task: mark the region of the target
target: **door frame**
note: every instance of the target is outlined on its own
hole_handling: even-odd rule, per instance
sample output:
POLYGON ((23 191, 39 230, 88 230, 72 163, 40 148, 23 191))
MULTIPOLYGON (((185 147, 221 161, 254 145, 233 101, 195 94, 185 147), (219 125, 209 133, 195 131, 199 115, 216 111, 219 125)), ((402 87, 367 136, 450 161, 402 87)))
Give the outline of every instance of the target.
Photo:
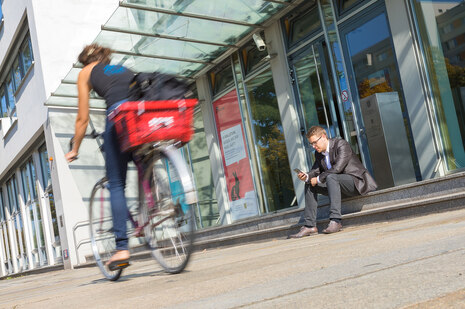
MULTIPOLYGON (((301 48, 288 56, 289 71, 292 76, 292 85, 294 92, 294 97, 296 104, 298 117, 300 125, 300 129, 302 141, 305 146, 307 156, 307 164, 312 167, 312 162, 310 162, 311 154, 313 151, 305 136, 306 132, 309 128, 306 128, 306 123, 304 115, 303 105, 301 101, 299 85, 298 85, 295 67, 295 64, 311 53, 313 54, 313 61, 316 62, 315 52, 318 52, 319 56, 319 63, 316 64, 318 73, 317 73, 320 94, 322 95, 322 100, 324 100, 324 95, 326 95, 326 102, 323 102, 323 106, 325 111, 326 125, 328 128, 328 136, 332 137, 341 136, 341 129, 338 125, 342 125, 343 120, 336 111, 336 108, 339 112, 339 105, 333 99, 333 95, 338 95, 331 90, 335 90, 334 83, 328 70, 327 62, 325 52, 323 48, 323 44, 327 44, 323 33, 319 33, 319 34, 306 43, 304 48, 301 48), (331 133, 329 122, 330 117, 332 121, 332 125, 335 129, 335 136, 331 133)), ((330 57, 329 53, 327 56, 330 57)))

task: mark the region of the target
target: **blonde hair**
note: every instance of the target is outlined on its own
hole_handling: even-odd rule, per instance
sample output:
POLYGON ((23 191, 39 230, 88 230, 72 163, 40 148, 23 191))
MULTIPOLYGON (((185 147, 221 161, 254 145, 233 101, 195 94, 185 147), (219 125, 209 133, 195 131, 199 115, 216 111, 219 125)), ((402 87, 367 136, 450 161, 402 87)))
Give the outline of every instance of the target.
POLYGON ((319 126, 313 126, 307 131, 306 135, 307 139, 311 137, 312 136, 317 136, 319 137, 323 135, 327 136, 326 130, 323 127, 319 126))
POLYGON ((78 57, 78 61, 84 65, 85 66, 93 62, 97 61, 105 63, 110 63, 112 51, 110 48, 107 48, 99 45, 95 43, 94 43, 84 47, 78 57))

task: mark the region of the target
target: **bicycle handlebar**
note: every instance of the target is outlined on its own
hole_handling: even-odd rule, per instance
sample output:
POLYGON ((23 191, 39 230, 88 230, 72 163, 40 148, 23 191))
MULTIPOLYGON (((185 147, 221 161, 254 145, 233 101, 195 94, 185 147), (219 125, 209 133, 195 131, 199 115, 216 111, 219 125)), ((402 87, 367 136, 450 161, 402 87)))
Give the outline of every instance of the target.
MULTIPOLYGON (((97 138, 102 136, 104 134, 102 133, 96 133, 98 132, 94 129, 93 129, 90 134, 85 134, 84 137, 89 137, 93 139, 97 139, 97 138)), ((69 145, 69 151, 71 151, 73 147, 74 143, 74 135, 70 138, 69 145)), ((75 160, 78 159, 77 155, 75 159, 75 160)))

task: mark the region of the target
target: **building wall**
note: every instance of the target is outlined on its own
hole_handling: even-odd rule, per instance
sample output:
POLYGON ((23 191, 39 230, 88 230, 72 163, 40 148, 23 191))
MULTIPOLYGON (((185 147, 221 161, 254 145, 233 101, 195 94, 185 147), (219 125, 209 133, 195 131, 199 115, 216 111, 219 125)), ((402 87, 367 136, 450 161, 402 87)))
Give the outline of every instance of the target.
MULTIPOLYGON (((49 112, 44 102, 58 86, 72 66, 83 46, 92 42, 100 31, 100 27, 111 15, 118 5, 118 1, 114 0, 91 1, 87 0, 82 1, 72 0, 60 1, 44 0, 5 0, 2 4, 4 23, 0 31, 0 82, 4 81, 11 68, 25 33, 29 30, 34 62, 17 91, 15 96, 16 116, 11 126, 3 126, 0 132, 0 189, 5 190, 5 183, 13 173, 18 180, 18 196, 21 219, 24 223, 25 247, 29 252, 33 240, 28 207, 25 200, 21 198, 21 177, 20 168, 29 158, 33 159, 35 166, 39 166, 38 147, 45 142, 50 159, 49 163, 52 176, 53 192, 57 218, 60 222, 59 233, 61 240, 58 248, 67 249, 70 242, 72 245, 74 220, 67 225, 64 219, 64 208, 68 209, 67 218, 81 219, 87 213, 80 208, 73 208, 77 204, 82 205, 83 201, 72 177, 57 178, 57 161, 63 168, 62 176, 69 175, 69 170, 64 159, 61 145, 56 141, 52 128, 48 126, 49 112), (75 211, 81 216, 75 216, 75 211)), ((43 220, 41 224, 45 233, 47 251, 50 256, 55 239, 50 232, 53 228, 50 215, 50 200, 42 197, 47 184, 36 184, 42 194, 39 203, 43 220)), ((11 235, 15 232, 9 212, 6 218, 11 235)), ((75 256, 69 256, 70 260, 64 262, 66 267, 77 263, 75 256)), ((26 270, 15 261, 14 272, 26 270)), ((0 276, 7 274, 4 265, 0 270, 0 276)), ((69 118, 68 126, 74 123, 75 115, 69 118)), ((53 265, 53 259, 49 258, 47 265, 53 265)), ((24 253, 30 260, 31 252, 24 253)), ((28 265, 29 270, 37 265, 28 265)), ((12 241, 11 246, 17 245, 12 241)), ((8 202, 4 194, 5 203, 8 202)))
POLYGON ((18 120, 8 133, 2 132, 2 141, 0 145, 0 180, 9 170, 38 133, 47 118, 47 109, 43 104, 48 97, 58 86, 61 80, 70 69, 70 64, 75 63, 78 54, 84 45, 93 41, 100 29, 100 25, 105 22, 117 6, 118 1, 113 0, 91 1, 69 1, 7 0, 1 5, 4 17, 4 26, 0 34, 0 54, 1 64, 0 71, 3 76, 13 59, 6 59, 13 51, 15 38, 19 35, 19 28, 27 18, 32 43, 35 63, 29 75, 16 96, 16 104, 18 120))

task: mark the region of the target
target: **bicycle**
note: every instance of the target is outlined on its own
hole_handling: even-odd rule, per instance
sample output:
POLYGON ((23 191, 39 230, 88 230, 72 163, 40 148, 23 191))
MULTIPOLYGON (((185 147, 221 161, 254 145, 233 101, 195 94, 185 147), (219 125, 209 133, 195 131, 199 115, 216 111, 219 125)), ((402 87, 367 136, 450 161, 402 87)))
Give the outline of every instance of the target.
MULTIPOLYGON (((197 195, 186 163, 183 159, 179 149, 183 145, 182 141, 171 140, 146 143, 137 146, 133 151, 134 162, 137 168, 138 176, 139 202, 138 213, 133 214, 128 210, 128 216, 133 228, 130 237, 143 237, 152 255, 166 272, 174 274, 179 273, 184 270, 188 263, 193 249, 195 217, 193 204, 197 203, 197 195)), ((105 277, 112 281, 118 280, 122 273, 123 269, 111 270, 105 265, 115 251, 115 241, 114 237, 111 210, 109 202, 109 186, 107 178, 103 177, 94 186, 91 193, 89 212, 90 237, 92 250, 96 263, 105 277)), ((98 138, 102 135, 94 131, 87 137, 98 138)), ((100 142, 100 151, 105 151, 100 142)))

